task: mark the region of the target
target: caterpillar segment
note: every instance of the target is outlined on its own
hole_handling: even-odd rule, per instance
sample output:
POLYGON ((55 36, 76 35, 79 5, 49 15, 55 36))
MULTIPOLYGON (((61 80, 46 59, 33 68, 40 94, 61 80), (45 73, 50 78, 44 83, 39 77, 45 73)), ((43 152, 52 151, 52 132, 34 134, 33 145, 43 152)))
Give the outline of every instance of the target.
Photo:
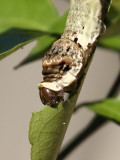
POLYGON ((102 1, 100 0, 84 0, 86 1, 80 0, 71 0, 71 4, 70 9, 67 20, 66 26, 63 34, 60 39, 53 43, 51 49, 47 52, 42 60, 42 64, 43 70, 42 72, 44 81, 39 84, 38 85, 40 97, 43 104, 47 104, 51 106, 55 106, 59 102, 63 103, 64 101, 64 93, 66 92, 71 94, 75 91, 77 84, 78 81, 82 76, 84 72, 84 69, 89 60, 92 53, 95 48, 97 42, 99 38, 104 31, 104 26, 102 20, 102 1))
POLYGON ((48 104, 52 106, 53 106, 60 102, 64 103, 64 92, 70 93, 70 94, 75 91, 77 84, 78 79, 82 76, 83 73, 81 73, 82 69, 86 64, 87 60, 90 56, 90 54, 91 50, 87 51, 87 56, 84 52, 81 46, 77 43, 76 38, 74 41, 66 39, 61 38, 55 42, 50 50, 46 54, 42 61, 43 70, 42 72, 44 81, 39 84, 40 97, 43 103, 44 104, 48 104))

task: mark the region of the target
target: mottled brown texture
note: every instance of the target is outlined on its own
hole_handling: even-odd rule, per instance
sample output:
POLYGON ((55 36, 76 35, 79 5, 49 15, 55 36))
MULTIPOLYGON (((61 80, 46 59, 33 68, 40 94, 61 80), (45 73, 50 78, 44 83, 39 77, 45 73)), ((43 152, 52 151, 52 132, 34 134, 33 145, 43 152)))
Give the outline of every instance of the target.
POLYGON ((76 76, 76 80, 72 82, 69 86, 65 87, 59 92, 42 87, 40 89, 40 97, 43 103, 44 104, 48 104, 52 106, 56 105, 58 102, 62 102, 63 104, 64 98, 64 92, 66 92, 70 94, 73 94, 76 90, 77 85, 77 81, 84 75, 84 69, 91 56, 91 54, 93 51, 95 47, 96 43, 96 41, 92 44, 88 44, 88 49, 85 51, 84 52, 80 45, 80 44, 77 43, 77 39, 76 39, 73 41, 66 39, 60 39, 55 42, 54 43, 52 47, 47 53, 43 59, 43 69, 42 74, 44 75, 43 79, 45 80, 41 83, 48 82, 52 82, 62 78, 63 75, 67 73, 72 67, 72 66, 76 66, 76 63, 82 63, 82 67, 78 74, 76 76), (82 61, 80 61, 76 58, 72 58, 76 55, 77 58, 78 53, 79 54, 81 54, 82 59, 83 57, 82 61), (51 61, 51 63, 48 62, 51 61))
POLYGON ((57 74, 60 73, 62 75, 63 74, 70 69, 71 69, 71 67, 75 65, 75 61, 73 59, 74 54, 78 54, 77 52, 80 50, 79 47, 80 49, 79 45, 72 41, 67 39, 60 39, 55 42, 54 43, 52 47, 46 54, 42 61, 43 70, 42 72, 44 76, 45 74, 45 78, 50 77, 50 76, 52 73, 52 77, 56 77, 56 73, 57 74), (53 76, 54 74, 55 74, 55 76, 53 76))

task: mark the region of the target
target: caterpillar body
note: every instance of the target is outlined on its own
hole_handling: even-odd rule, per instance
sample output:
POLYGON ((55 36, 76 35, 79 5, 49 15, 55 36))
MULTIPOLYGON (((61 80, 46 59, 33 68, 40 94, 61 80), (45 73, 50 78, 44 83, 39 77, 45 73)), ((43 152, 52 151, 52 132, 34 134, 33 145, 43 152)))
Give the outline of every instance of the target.
POLYGON ((84 73, 84 69, 89 60, 90 56, 94 49, 99 38, 104 31, 104 26, 102 21, 102 17, 103 3, 101 0, 84 0, 86 1, 80 0, 71 0, 71 4, 69 14, 67 20, 66 26, 63 34, 60 39, 53 43, 51 49, 47 52, 42 61, 43 70, 42 72, 44 81, 39 84, 38 86, 41 100, 42 100, 43 104, 47 104, 51 106, 53 106, 60 102, 64 103, 64 92, 70 93, 70 94, 74 92, 76 88, 77 84, 77 81, 81 78, 84 73))

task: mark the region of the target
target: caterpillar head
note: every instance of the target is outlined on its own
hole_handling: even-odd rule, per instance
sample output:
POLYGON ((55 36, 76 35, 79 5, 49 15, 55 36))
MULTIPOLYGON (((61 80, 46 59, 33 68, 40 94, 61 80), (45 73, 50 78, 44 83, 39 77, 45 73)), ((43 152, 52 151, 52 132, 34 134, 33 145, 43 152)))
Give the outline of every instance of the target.
POLYGON ((64 102, 63 95, 63 91, 56 91, 56 92, 52 90, 47 88, 41 87, 39 91, 40 97, 43 104, 46 105, 47 104, 51 106, 55 106, 58 102, 62 102, 63 103, 64 102))

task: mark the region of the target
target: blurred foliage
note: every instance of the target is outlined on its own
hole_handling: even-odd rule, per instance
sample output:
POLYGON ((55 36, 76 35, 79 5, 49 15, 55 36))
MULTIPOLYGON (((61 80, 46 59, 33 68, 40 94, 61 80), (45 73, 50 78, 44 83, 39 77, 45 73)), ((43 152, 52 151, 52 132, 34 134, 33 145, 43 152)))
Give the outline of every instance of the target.
POLYGON ((2 33, 9 29, 14 28, 19 28, 31 30, 50 31, 50 28, 54 22, 58 19, 58 15, 56 10, 52 3, 51 4, 51 0, 29 0, 22 0, 18 1, 14 0, 0 0, 0 33, 2 33))
POLYGON ((102 47, 104 47, 112 49, 118 51, 120 54, 120 1, 118 0, 113 0, 112 3, 111 7, 109 11, 106 16, 105 21, 106 27, 107 27, 105 35, 100 39, 99 44, 102 47))
POLYGON ((28 43, 36 39, 36 38, 40 38, 39 37, 46 34, 45 32, 41 31, 26 30, 22 29, 12 29, 8 30, 2 34, 0 36, 0 59, 4 58, 5 57, 11 53, 12 53, 19 48, 28 43))
POLYGON ((13 0, 0 0, 0 44, 1 42, 0 49, 0 59, 1 59, 13 52, 17 49, 24 45, 32 40, 34 40, 44 34, 41 33, 47 34, 48 32, 50 33, 52 25, 55 23, 58 18, 58 15, 56 10, 50 0, 34 0, 34 2, 31 0, 23 0, 19 1, 13 0))
POLYGON ((90 104, 89 103, 88 108, 92 110, 98 114, 99 114, 106 117, 107 118, 111 119, 117 122, 118 123, 120 123, 120 97, 116 97, 118 98, 109 98, 100 102, 94 103, 95 104, 90 104))

